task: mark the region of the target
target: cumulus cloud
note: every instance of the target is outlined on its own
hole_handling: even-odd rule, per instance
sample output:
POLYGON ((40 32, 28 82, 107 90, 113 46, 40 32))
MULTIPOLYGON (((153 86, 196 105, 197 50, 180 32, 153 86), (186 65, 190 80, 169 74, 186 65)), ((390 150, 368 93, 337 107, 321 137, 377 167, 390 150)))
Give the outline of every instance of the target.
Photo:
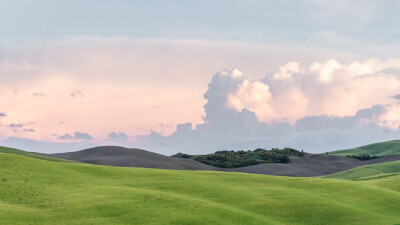
POLYGON ((303 74, 305 73, 305 69, 303 68, 301 68, 300 64, 297 62, 292 61, 287 63, 283 66, 279 67, 279 71, 275 73, 273 73, 272 79, 277 80, 291 80, 293 79, 293 75, 291 74, 303 74))
POLYGON ((384 106, 383 112, 379 115, 376 121, 377 124, 381 126, 386 127, 393 130, 399 130, 400 124, 400 103, 398 102, 396 103, 394 103, 384 106))
POLYGON ((269 74, 263 79, 257 80, 245 75, 238 70, 224 70, 214 75, 204 96, 207 102, 204 106, 205 111, 204 122, 194 127, 191 123, 178 124, 176 132, 169 136, 163 136, 155 132, 149 135, 137 136, 138 140, 135 144, 145 148, 168 154, 178 151, 192 153, 201 153, 224 149, 250 149, 260 147, 292 147, 304 149, 311 152, 322 152, 336 149, 352 147, 370 143, 398 138, 400 133, 400 102, 388 97, 395 96, 400 87, 399 76, 382 71, 391 68, 396 68, 400 65, 398 60, 381 61, 376 59, 372 59, 362 62, 354 62, 343 64, 335 60, 313 63, 308 66, 302 66, 298 63, 291 62, 280 68, 278 72, 269 74))
POLYGON ((229 94, 227 100, 227 105, 239 111, 246 108, 252 111, 257 112, 257 116, 260 118, 274 118, 273 110, 268 103, 271 97, 271 93, 269 91, 269 86, 262 82, 258 81, 254 81, 252 82, 246 79, 242 83, 237 86, 237 91, 233 94, 229 94))
POLYGON ((302 66, 296 62, 290 62, 280 68, 277 73, 268 74, 263 80, 253 80, 249 77, 231 78, 237 82, 236 88, 228 94, 226 102, 229 108, 233 108, 239 111, 245 108, 255 112, 259 120, 268 123, 273 121, 295 123, 296 120, 306 116, 322 115, 324 114, 336 116, 348 116, 353 115, 359 110, 380 103, 384 104, 389 103, 388 97, 396 94, 400 88, 400 78, 395 74, 385 73, 384 71, 388 69, 400 68, 400 60, 394 59, 383 61, 376 59, 370 59, 363 62, 356 61, 346 64, 341 63, 335 60, 330 60, 322 62, 315 62, 308 66, 302 66))
POLYGON ((74 133, 75 134, 71 135, 67 133, 61 136, 58 136, 57 139, 64 140, 93 140, 93 137, 87 133, 78 132, 74 132, 74 133))

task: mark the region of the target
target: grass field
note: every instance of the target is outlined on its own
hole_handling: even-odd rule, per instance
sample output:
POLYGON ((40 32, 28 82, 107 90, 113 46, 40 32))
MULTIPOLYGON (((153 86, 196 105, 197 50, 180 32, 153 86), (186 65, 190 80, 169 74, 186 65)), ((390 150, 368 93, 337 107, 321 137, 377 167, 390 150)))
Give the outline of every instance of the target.
POLYGON ((42 156, 40 155, 24 151, 12 148, 4 147, 0 146, 0 153, 5 153, 17 155, 26 156, 28 157, 40 159, 48 161, 61 162, 73 162, 68 160, 51 157, 42 156))
POLYGON ((377 143, 356 148, 351 149, 341 150, 329 152, 329 154, 334 155, 346 156, 349 155, 357 155, 364 154, 376 156, 382 156, 399 155, 400 153, 400 140, 394 140, 392 141, 377 143))
POLYGON ((363 166, 352 169, 338 173, 326 176, 324 177, 331 178, 351 180, 368 180, 386 177, 395 176, 399 176, 400 174, 400 161, 393 161, 395 162, 390 162, 363 166))
POLYGON ((370 180, 358 181, 318 178, 298 178, 222 172, 200 171, 182 171, 98 166, 80 163, 70 163, 51 161, 11 153, 0 153, 0 224, 153 224, 267 224, 400 224, 400 176, 389 176, 370 180))

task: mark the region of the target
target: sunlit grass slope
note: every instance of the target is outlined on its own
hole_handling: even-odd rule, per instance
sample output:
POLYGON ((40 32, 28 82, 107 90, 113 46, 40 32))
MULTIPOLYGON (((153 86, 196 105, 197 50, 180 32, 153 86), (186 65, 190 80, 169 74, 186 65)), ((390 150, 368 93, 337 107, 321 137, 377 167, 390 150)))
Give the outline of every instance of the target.
POLYGON ((360 184, 365 184, 371 186, 376 186, 376 187, 394 191, 396 193, 400 193, 400 161, 396 161, 394 162, 390 162, 359 167, 346 171, 326 176, 326 178, 344 179, 349 180, 353 180, 360 184))
POLYGON ((368 165, 359 167, 345 171, 334 174, 332 174, 325 177, 329 178, 343 179, 352 180, 364 180, 381 178, 383 177, 396 176, 400 175, 400 161, 393 161, 395 162, 391 162, 376 164, 368 165))
POLYGON ((357 155, 364 154, 378 156, 385 156, 396 155, 400 154, 400 140, 396 140, 392 141, 377 143, 360 147, 351 149, 341 150, 330 152, 329 153, 329 154, 334 155, 339 155, 343 156, 352 155, 357 155))
POLYGON ((5 153, 19 155, 34 158, 50 161, 59 162, 72 162, 72 161, 56 158, 43 156, 36 154, 20 150, 12 148, 4 147, 0 146, 0 153, 5 153))
MULTIPOLYGON (((126 168, 99 166, 77 163, 68 163, 48 161, 14 154, 0 153, 0 224, 146 224, 191 224, 311 224, 393 224, 400 223, 400 194, 398 189, 388 186, 365 182, 318 178, 296 178, 236 173, 201 171, 181 171, 135 168, 126 168)), ((390 182, 400 184, 399 176, 393 176, 390 182)))

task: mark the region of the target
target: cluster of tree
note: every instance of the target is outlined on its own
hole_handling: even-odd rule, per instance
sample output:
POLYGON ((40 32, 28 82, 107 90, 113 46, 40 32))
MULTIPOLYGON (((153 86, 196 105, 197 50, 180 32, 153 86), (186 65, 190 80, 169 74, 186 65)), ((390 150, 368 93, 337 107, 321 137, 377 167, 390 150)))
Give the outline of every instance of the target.
POLYGON ((369 160, 373 159, 380 158, 379 156, 375 156, 366 154, 360 154, 358 155, 347 155, 347 157, 354 158, 360 160, 369 160))
POLYGON ((185 158, 195 158, 193 156, 183 153, 179 152, 181 153, 179 153, 172 155, 172 157, 185 158))
POLYGON ((289 156, 304 156, 303 151, 298 151, 294 149, 288 148, 281 149, 275 148, 268 150, 259 148, 253 151, 250 150, 246 151, 240 150, 242 151, 227 151, 229 150, 218 151, 214 153, 202 155, 191 155, 180 153, 173 155, 173 157, 191 158, 199 162, 217 167, 224 168, 234 168, 247 166, 259 164, 264 163, 285 163, 289 162, 289 156))

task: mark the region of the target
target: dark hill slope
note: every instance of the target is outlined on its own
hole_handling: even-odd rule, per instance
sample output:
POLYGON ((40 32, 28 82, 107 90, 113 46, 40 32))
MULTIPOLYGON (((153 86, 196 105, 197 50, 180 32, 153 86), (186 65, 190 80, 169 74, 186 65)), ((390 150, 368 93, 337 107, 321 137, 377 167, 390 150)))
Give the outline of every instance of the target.
POLYGON ((230 169, 230 171, 242 172, 247 173, 263 174, 287 176, 303 177, 318 176, 327 175, 351 169, 359 166, 395 161, 400 160, 400 155, 383 157, 371 160, 363 161, 351 158, 341 156, 337 156, 321 154, 308 154, 303 157, 292 156, 289 163, 278 163, 260 164, 252 166, 230 169))
POLYGON ((188 170, 218 170, 218 168, 206 165, 190 159, 178 158, 170 157, 155 153, 139 149, 131 149, 115 146, 101 146, 80 151, 54 154, 47 154, 47 156, 82 162, 99 165, 103 165, 125 167, 137 167, 152 168, 165 169, 188 170))

